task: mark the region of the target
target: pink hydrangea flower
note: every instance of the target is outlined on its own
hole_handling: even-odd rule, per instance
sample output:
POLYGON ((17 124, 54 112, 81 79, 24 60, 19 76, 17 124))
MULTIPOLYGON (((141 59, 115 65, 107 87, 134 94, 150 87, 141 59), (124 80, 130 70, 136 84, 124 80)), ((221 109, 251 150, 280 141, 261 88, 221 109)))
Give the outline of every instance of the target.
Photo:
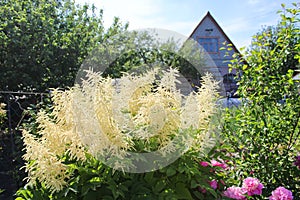
POLYGON ((260 181, 256 178, 249 177, 245 179, 244 179, 242 187, 247 193, 249 196, 256 195, 260 195, 262 194, 262 190, 264 187, 262 183, 260 183, 260 181))
POLYGON ((211 165, 214 166, 220 167, 224 169, 227 168, 227 165, 224 163, 219 162, 215 160, 211 160, 211 165))
POLYGON ((216 180, 213 180, 209 182, 209 183, 212 189, 213 187, 214 191, 216 188, 217 190, 218 184, 216 180))
POLYGON ((200 164, 201 166, 205 167, 209 166, 209 163, 205 161, 201 161, 200 164))
POLYGON ((283 187, 279 187, 272 192, 272 196, 269 197, 269 200, 293 200, 293 196, 291 191, 283 187))
POLYGON ((227 189, 224 193, 224 197, 225 195, 226 197, 238 200, 246 200, 246 197, 244 195, 245 192, 243 188, 234 186, 228 188, 227 189))

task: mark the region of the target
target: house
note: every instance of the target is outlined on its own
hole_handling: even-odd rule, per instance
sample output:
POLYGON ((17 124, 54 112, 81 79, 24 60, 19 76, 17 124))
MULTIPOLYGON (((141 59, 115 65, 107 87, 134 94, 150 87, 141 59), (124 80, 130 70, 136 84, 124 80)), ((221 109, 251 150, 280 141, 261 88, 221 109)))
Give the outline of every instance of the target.
POLYGON ((209 11, 196 27, 193 31, 189 37, 194 40, 202 46, 206 51, 211 58, 210 62, 206 63, 204 71, 208 72, 212 74, 216 80, 220 82, 220 94, 223 96, 232 96, 237 89, 237 85, 235 79, 236 74, 237 76, 237 72, 234 68, 231 72, 228 66, 229 62, 232 58, 232 55, 239 52, 233 43, 210 13, 209 11), (227 44, 231 44, 231 51, 221 50, 219 49, 224 46, 227 50, 227 44), (228 55, 226 57, 226 51, 228 55))
MULTIPOLYGON (((299 87, 298 88, 298 92, 300 95, 300 73, 296 74, 293 78, 293 79, 295 82, 299 87)), ((294 70, 298 72, 300 71, 300 70, 294 70)))
MULTIPOLYGON (((293 78, 293 79, 295 82, 299 82, 300 80, 300 73, 296 74, 293 78)), ((294 71, 299 72, 300 70, 296 70, 294 71)))

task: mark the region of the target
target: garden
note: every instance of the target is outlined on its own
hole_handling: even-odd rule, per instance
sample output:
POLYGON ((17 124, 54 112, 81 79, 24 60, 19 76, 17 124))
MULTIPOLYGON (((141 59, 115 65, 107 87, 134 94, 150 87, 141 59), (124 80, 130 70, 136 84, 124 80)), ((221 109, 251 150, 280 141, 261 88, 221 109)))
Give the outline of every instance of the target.
MULTIPOLYGON (((98 13, 93 5, 78 6, 70 1, 41 1, 17 0, 1 2, 1 31, 0 35, 1 51, 0 69, 2 76, 0 83, 1 90, 40 92, 47 94, 39 103, 28 106, 14 134, 14 151, 12 156, 14 160, 21 160, 11 172, 18 186, 12 198, 19 200, 64 199, 85 200, 106 199, 134 200, 143 199, 193 199, 214 200, 245 199, 300 200, 300 81, 294 78, 300 68, 300 4, 295 3, 289 7, 283 4, 278 14, 282 18, 276 26, 265 27, 252 38, 251 46, 232 57, 229 67, 239 71, 237 94, 242 102, 235 108, 222 108, 216 103, 219 98, 219 85, 210 74, 201 73, 201 81, 197 90, 183 96, 177 88, 179 76, 195 74, 194 63, 202 66, 205 62, 190 43, 179 55, 174 40, 159 46, 148 33, 127 33, 128 24, 122 24, 117 17, 109 29, 103 30, 102 11, 98 13), (111 62, 103 58, 118 55, 119 43, 129 45, 131 49, 111 62), (81 70, 82 63, 108 65, 102 73, 89 68, 81 70), (91 51, 98 57, 88 57, 91 51), (143 46, 135 46, 138 40, 143 46), (25 72, 20 79, 20 71, 25 72), (142 66, 147 66, 135 73, 142 66), (192 62, 199 58, 200 62, 192 62)), ((9 109, 2 102, 0 112, 1 134, 8 134, 7 121, 9 109)), ((231 51, 232 45, 225 44, 221 51, 231 51)), ((8 191, 0 189, 0 195, 8 191)))

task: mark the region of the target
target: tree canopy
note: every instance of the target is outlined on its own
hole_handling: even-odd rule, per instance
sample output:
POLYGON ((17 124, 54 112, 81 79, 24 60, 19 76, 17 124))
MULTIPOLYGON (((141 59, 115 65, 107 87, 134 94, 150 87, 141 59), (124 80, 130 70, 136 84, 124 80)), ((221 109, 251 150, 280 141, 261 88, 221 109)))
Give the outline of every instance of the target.
MULTIPOLYGON (((286 8, 283 4, 284 9, 278 12, 282 18, 280 22, 276 25, 263 27, 261 31, 254 35, 250 46, 249 51, 259 51, 259 49, 263 49, 266 51, 277 53, 280 53, 280 51, 285 51, 286 58, 283 61, 280 68, 278 68, 280 74, 286 74, 289 69, 294 70, 300 68, 299 63, 299 45, 300 41, 299 26, 299 16, 298 12, 297 7, 293 8, 286 8)), ((250 59, 249 62, 253 62, 250 59)))
POLYGON ((10 0, 5 0, 0 2, 0 70, 1 77, 0 84, 0 90, 7 90, 44 91, 50 88, 54 88, 59 87, 64 88, 73 85, 76 74, 81 64, 91 49, 108 38, 127 29, 127 24, 122 24, 117 17, 109 29, 104 29, 102 17, 103 15, 103 10, 97 10, 94 5, 77 5, 71 0, 10 0))

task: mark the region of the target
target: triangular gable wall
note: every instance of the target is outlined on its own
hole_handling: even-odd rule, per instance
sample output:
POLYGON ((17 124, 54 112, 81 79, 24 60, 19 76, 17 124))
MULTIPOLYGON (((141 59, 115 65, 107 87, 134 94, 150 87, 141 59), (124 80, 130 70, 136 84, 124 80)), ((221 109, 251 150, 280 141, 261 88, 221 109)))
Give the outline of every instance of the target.
MULTIPOLYGON (((235 91, 237 89, 237 85, 229 80, 227 79, 231 79, 228 66, 229 62, 232 58, 233 53, 237 53, 239 52, 235 46, 220 26, 212 16, 209 11, 204 18, 200 22, 196 27, 192 33, 189 38, 191 38, 196 41, 206 49, 207 49, 208 53, 213 61, 213 63, 208 63, 204 70, 213 74, 216 79, 221 82, 222 87, 221 92, 220 90, 222 96, 225 96, 227 93, 235 91), (228 52, 230 55, 225 57, 226 50, 218 50, 222 47, 228 48, 223 43, 232 44, 232 50, 228 52)), ((234 70, 230 73, 236 74, 236 70, 234 70)))

